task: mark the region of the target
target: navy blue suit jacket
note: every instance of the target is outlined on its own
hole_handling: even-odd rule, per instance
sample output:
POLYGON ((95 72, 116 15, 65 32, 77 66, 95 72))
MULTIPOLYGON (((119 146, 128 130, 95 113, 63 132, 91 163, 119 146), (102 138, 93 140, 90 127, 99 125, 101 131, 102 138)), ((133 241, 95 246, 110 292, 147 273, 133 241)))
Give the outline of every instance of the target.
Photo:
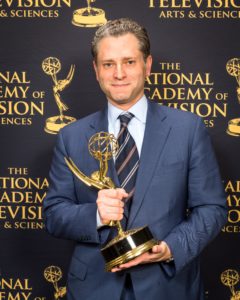
MULTIPOLYGON (((163 262, 141 265, 128 270, 131 275, 135 295, 137 300, 147 299, 152 300, 158 299, 169 300, 196 300, 203 299, 204 295, 200 274, 198 257, 203 248, 217 235, 226 220, 226 203, 217 164, 208 134, 200 118, 190 113, 168 108, 149 102, 145 133, 137 178, 135 194, 132 203, 128 224, 129 229, 139 227, 147 224, 156 239, 165 241, 169 246, 174 257, 174 262, 168 264, 163 262)), ((50 173, 50 188, 44 203, 45 222, 47 229, 53 236, 74 240, 76 244, 68 274, 68 299, 75 300, 87 299, 92 300, 104 299, 119 300, 123 286, 125 276, 124 272, 118 273, 108 273, 104 271, 104 261, 99 250, 105 244, 108 238, 109 228, 103 227, 97 231, 96 216, 96 204, 97 192, 94 188, 90 188, 81 182, 73 175, 64 162, 64 156, 71 157, 80 170, 88 176, 99 168, 98 162, 88 153, 88 141, 93 134, 100 131, 108 131, 107 108, 67 126, 59 133, 50 173)), ((118 181, 112 160, 109 164, 109 175, 118 185, 118 181)))

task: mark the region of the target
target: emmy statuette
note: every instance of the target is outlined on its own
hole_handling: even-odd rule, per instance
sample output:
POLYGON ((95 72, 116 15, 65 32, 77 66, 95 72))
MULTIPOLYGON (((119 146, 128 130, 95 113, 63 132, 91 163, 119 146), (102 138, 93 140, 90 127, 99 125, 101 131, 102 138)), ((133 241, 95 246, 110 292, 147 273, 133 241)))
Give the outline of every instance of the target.
MULTIPOLYGON (((226 67, 228 74, 236 78, 236 80, 238 84, 237 90, 237 94, 239 105, 240 103, 240 58, 233 58, 228 61, 226 67)), ((228 126, 227 133, 232 136, 240 137, 240 118, 234 118, 236 119, 232 119, 228 122, 228 126)))
POLYGON ((42 69, 47 75, 51 76, 54 84, 53 89, 54 98, 59 110, 59 115, 48 118, 46 121, 44 130, 48 133, 53 134, 57 134, 60 129, 77 120, 73 117, 69 116, 66 116, 62 113, 67 110, 68 110, 68 106, 62 101, 60 94, 72 81, 75 69, 75 65, 71 65, 69 72, 66 78, 62 80, 58 80, 56 75, 61 69, 61 64, 58 58, 53 57, 49 57, 44 59, 42 63, 42 69))
POLYGON ((229 300, 240 300, 240 291, 235 289, 235 286, 239 283, 240 279, 240 277, 237 271, 233 269, 228 269, 223 272, 222 272, 221 276, 221 280, 222 284, 228 287, 229 287, 230 291, 232 295, 231 299, 229 300))
POLYGON ((66 287, 58 287, 58 283, 57 283, 62 277, 62 272, 60 268, 56 266, 48 266, 44 271, 44 276, 47 281, 53 284, 55 291, 54 295, 54 299, 57 300, 64 297, 66 294, 66 287))
POLYGON ((91 7, 91 3, 97 1, 95 0, 87 0, 87 7, 81 8, 74 11, 73 15, 72 24, 76 26, 83 27, 98 27, 104 25, 107 21, 105 17, 105 13, 103 9, 95 8, 91 7))
MULTIPOLYGON (((118 230, 117 236, 106 245, 101 251, 106 263, 105 270, 110 272, 112 268, 127 262, 151 249, 157 242, 153 237, 148 227, 146 226, 139 228, 123 231, 120 221, 111 221, 109 226, 116 226, 118 230)), ((98 189, 107 189, 116 187, 111 178, 107 177, 108 166, 108 162, 117 152, 119 147, 116 139, 113 135, 106 132, 99 132, 92 136, 89 141, 88 146, 89 151, 92 156, 99 161, 100 166, 98 171, 96 171, 89 177, 82 173, 70 158, 65 157, 65 161, 69 168, 75 175, 80 180, 89 186, 92 186, 98 189)))

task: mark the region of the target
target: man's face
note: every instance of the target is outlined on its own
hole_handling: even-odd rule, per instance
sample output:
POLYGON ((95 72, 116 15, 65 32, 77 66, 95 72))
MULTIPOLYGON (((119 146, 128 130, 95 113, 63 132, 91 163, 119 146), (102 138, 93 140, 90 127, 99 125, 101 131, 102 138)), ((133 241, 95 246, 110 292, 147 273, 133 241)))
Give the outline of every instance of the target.
POLYGON ((116 37, 106 37, 101 40, 98 45, 97 63, 94 62, 94 68, 96 73, 96 77, 99 83, 101 88, 106 95, 107 99, 114 105, 124 109, 127 109, 137 102, 143 95, 144 91, 144 85, 146 76, 150 75, 152 60, 151 56, 148 57, 145 63, 142 52, 139 49, 139 43, 136 37, 133 34, 129 33, 122 36, 116 37))

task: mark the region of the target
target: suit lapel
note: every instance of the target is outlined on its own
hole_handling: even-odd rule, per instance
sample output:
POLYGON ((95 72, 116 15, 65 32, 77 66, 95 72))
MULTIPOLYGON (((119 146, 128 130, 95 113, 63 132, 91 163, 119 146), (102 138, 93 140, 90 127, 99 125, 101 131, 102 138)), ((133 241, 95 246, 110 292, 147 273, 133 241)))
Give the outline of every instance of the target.
POLYGON ((128 222, 128 227, 130 228, 140 208, 145 195, 147 189, 150 183, 160 156, 165 144, 171 128, 167 121, 167 118, 163 110, 159 109, 158 105, 156 104, 149 103, 144 137, 140 159, 140 164, 136 183, 136 187, 128 222))
MULTIPOLYGON (((89 141, 92 136, 97 133, 101 131, 106 132, 108 132, 108 113, 107 104, 104 109, 97 113, 97 116, 94 118, 90 124, 90 129, 86 134, 87 141, 89 141)), ((116 187, 120 187, 119 182, 117 174, 115 168, 113 159, 110 159, 108 162, 108 172, 107 176, 108 176, 112 179, 116 186, 116 187)), ((95 159, 94 159, 96 163, 96 170, 99 170, 99 161, 95 159)))

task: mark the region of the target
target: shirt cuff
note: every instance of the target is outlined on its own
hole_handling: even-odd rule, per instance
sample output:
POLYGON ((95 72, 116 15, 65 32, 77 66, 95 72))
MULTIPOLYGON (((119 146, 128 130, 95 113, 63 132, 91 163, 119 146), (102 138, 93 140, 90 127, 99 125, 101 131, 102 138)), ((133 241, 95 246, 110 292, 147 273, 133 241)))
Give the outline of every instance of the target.
POLYGON ((97 209, 96 215, 97 225, 97 229, 99 229, 104 226, 105 226, 101 221, 101 219, 98 211, 97 209))

